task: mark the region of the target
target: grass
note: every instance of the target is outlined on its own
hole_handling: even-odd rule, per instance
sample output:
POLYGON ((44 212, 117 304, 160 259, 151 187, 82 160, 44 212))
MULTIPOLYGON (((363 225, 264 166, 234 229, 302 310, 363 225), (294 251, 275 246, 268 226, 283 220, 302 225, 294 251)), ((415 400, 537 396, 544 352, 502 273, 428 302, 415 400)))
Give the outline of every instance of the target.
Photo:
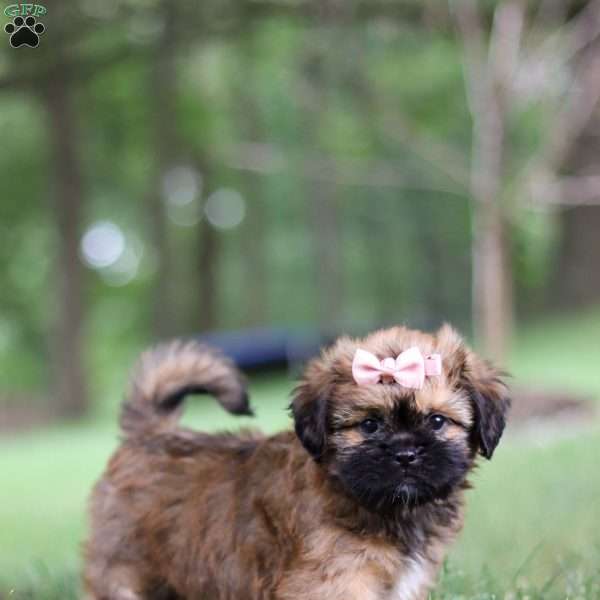
MULTIPOLYGON (((600 421, 593 419, 585 427, 541 437, 507 436, 491 463, 483 462, 473 478, 475 486, 469 495, 465 530, 450 555, 434 600, 467 599, 600 599, 600 472, 597 458, 600 454, 600 421)), ((85 532, 85 502, 91 486, 100 474, 118 438, 114 409, 110 418, 100 416, 82 425, 64 425, 0 441, 0 591, 0 598, 30 598, 38 600, 67 600, 77 597, 78 548, 85 532)), ((558 385, 600 398, 600 377, 596 366, 600 363, 600 312, 529 327, 517 341, 510 366, 517 383, 530 382, 558 385)), ((196 402, 185 415, 185 422, 195 427, 214 430, 258 423, 265 431, 274 431, 290 424, 285 409, 291 382, 284 377, 254 380, 251 387, 258 420, 232 418, 210 402, 196 402)))
MULTIPOLYGON (((600 599, 600 570, 596 568, 587 574, 574 562, 564 566, 557 574, 541 584, 534 584, 523 577, 520 570, 509 582, 497 579, 487 571, 483 571, 474 583, 464 573, 445 564, 440 577, 439 585, 430 595, 429 600, 595 600, 600 599)), ((58 572, 52 572, 41 564, 32 569, 25 581, 20 583, 19 589, 8 589, 5 597, 0 593, 0 599, 29 600, 77 600, 79 596, 77 571, 73 570, 58 572)))
POLYGON ((600 310, 591 310, 571 317, 539 322, 527 327, 526 331, 516 339, 511 352, 510 369, 516 381, 523 385, 532 383, 558 386, 564 389, 584 393, 600 401, 600 310))

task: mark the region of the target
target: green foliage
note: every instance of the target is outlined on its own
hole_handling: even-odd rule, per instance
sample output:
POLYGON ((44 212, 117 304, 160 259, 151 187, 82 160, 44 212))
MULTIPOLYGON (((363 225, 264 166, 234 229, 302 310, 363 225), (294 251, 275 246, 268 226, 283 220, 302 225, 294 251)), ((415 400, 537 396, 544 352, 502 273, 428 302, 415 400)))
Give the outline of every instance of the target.
MULTIPOLYGON (((315 272, 319 261, 309 199, 324 184, 337 201, 343 300, 338 322, 352 330, 392 321, 411 321, 420 325, 448 319, 468 329, 470 310, 470 224, 468 199, 412 145, 411 127, 445 142, 469 165, 471 126, 465 94, 459 46, 450 33, 392 19, 308 27, 284 16, 266 16, 238 34, 191 35, 183 23, 202 32, 201 10, 182 6, 174 60, 173 114, 160 115, 154 71, 164 17, 158 2, 98 7, 85 4, 73 23, 50 22, 47 30, 81 26, 74 52, 84 66, 88 58, 99 63, 73 79, 75 141, 84 170, 85 200, 83 230, 99 220, 113 221, 142 254, 136 278, 124 284, 108 277, 104 269, 87 269, 84 283, 87 320, 86 345, 93 389, 99 398, 112 350, 132 353, 152 338, 152 298, 157 284, 157 257, 148 197, 161 193, 160 161, 196 168, 203 184, 196 212, 210 193, 223 186, 238 189, 245 198, 247 219, 236 229, 217 232, 217 327, 232 328, 250 325, 317 326, 320 299, 315 272), (253 266, 246 261, 256 213, 264 224, 256 240, 266 278, 262 292, 263 315, 252 320, 240 306, 253 266), (272 155, 263 171, 251 173, 237 167, 231 151, 246 142, 262 142, 272 155), (358 159, 371 183, 337 181, 336 160, 345 164, 358 159), (177 146, 160 150, 160 120, 172 123, 177 146), (408 134, 390 126, 389 115, 408 125, 408 134), (385 173, 396 173, 402 184, 387 185, 385 173), (331 164, 321 181, 322 156, 331 164)), ((0 370, 6 374, 5 386, 45 397, 49 381, 47 356, 57 299, 55 217, 51 203, 53 164, 43 103, 42 87, 0 96, 0 130, 4 144, 0 159, 4 187, 0 215, 0 370)), ((187 333, 196 329, 205 286, 198 268, 198 226, 176 224, 167 219, 166 228, 174 260, 168 284, 176 301, 171 333, 187 333)), ((519 290, 525 290, 524 307, 541 298, 548 274, 550 227, 524 227, 515 231, 515 257, 519 290)), ((523 157, 537 142, 542 123, 536 111, 522 113, 512 134, 523 157)), ((46 53, 35 55, 50 61, 54 48, 45 37, 46 53)), ((16 54, 8 54, 3 68, 15 67, 16 54)), ((27 68, 37 66, 34 55, 27 68)))
POLYGON ((0 353, 4 388, 10 390, 25 390, 42 382, 47 374, 38 357, 44 350, 44 340, 49 328, 48 308, 53 306, 54 298, 40 295, 40 291, 46 288, 52 277, 52 266, 49 255, 53 240, 53 229, 48 223, 50 206, 38 204, 37 200, 43 192, 43 182, 46 171, 44 146, 45 142, 44 128, 39 105, 34 99, 16 93, 2 98, 0 112, 0 134, 5 148, 11 148, 10 152, 0 152, 0 171, 3 175, 3 190, 0 205, 0 296, 0 353))

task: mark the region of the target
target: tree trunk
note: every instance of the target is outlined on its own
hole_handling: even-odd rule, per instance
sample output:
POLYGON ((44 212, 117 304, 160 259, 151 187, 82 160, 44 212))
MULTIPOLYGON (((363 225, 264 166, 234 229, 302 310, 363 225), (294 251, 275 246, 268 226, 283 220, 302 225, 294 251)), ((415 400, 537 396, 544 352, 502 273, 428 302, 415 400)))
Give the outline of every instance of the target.
POLYGON ((46 84, 44 100, 49 122, 49 136, 53 161, 52 170, 54 181, 54 204, 53 211, 56 221, 58 245, 56 268, 56 276, 58 291, 58 317, 54 332, 53 351, 56 412, 63 417, 79 417, 88 410, 88 401, 83 352, 83 332, 84 318, 83 295, 83 267, 78 256, 82 206, 84 198, 82 168, 80 160, 81 152, 78 146, 77 116, 72 103, 69 77, 66 66, 62 69, 56 69, 54 76, 46 84))
MULTIPOLYGON (((314 181, 309 192, 309 217, 313 238, 317 310, 317 319, 321 330, 334 330, 340 321, 340 313, 343 306, 343 262, 341 254, 341 243, 339 205, 335 183, 323 181, 314 181)), ((310 72, 310 77, 314 94, 320 99, 312 108, 308 117, 309 143, 313 149, 318 149, 321 124, 327 113, 327 101, 325 88, 329 82, 323 71, 324 67, 322 63, 325 58, 319 57, 310 72)))
POLYGON ((580 206, 564 210, 560 216, 561 239, 559 245, 557 266, 555 272, 551 300, 554 305, 562 309, 575 309, 600 303, 600 206, 580 206))
MULTIPOLYGON (((335 184, 324 181, 314 181, 309 192, 309 220, 313 236, 317 313, 317 319, 320 329, 326 332, 339 327, 343 301, 343 258, 341 254, 341 244, 339 200, 335 184)), ((306 48, 304 71, 311 88, 309 105, 306 116, 307 143, 311 153, 319 151, 322 125, 328 114, 331 89, 335 83, 336 67, 339 63, 341 43, 340 41, 333 52, 324 52, 312 46, 306 48)), ((332 26, 344 17, 346 13, 332 2, 324 1, 313 6, 314 14, 320 25, 321 48, 327 45, 322 41, 338 35, 332 26)))
POLYGON ((169 229, 163 192, 163 179, 169 168, 173 167, 175 154, 178 148, 177 134, 173 116, 175 112, 176 83, 174 59, 177 26, 176 3, 171 4, 165 0, 160 8, 164 24, 163 32, 157 46, 151 74, 149 95, 153 100, 154 153, 155 173, 149 193, 149 214, 151 231, 157 262, 157 269, 153 296, 152 327, 155 337, 160 338, 171 336, 176 329, 173 293, 174 285, 169 229))
POLYGON ((256 174, 247 173, 244 178, 244 188, 247 210, 247 216, 243 225, 242 240, 244 267, 244 290, 246 301, 244 321, 247 326, 257 326, 265 323, 267 316, 268 280, 267 273, 265 241, 266 231, 266 217, 265 202, 261 196, 262 186, 256 174))
POLYGON ((314 239, 314 254, 315 260, 319 326, 324 331, 334 329, 339 326, 341 314, 343 307, 343 285, 339 210, 337 198, 332 185, 323 183, 315 185, 312 194, 310 211, 311 223, 314 239))
POLYGON ((488 357, 500 362, 505 360, 512 333, 514 315, 512 278, 507 225, 504 216, 502 197, 502 187, 505 135, 505 118, 503 105, 499 90, 495 90, 493 83, 489 81, 487 93, 487 110, 481 112, 475 120, 472 192, 472 293, 474 330, 476 341, 488 357))
POLYGON ((198 227, 198 263, 200 308, 198 314, 198 327, 201 332, 214 330, 218 324, 218 306, 219 240, 218 233, 204 217, 198 227))
POLYGON ((519 47, 524 16, 522 6, 517 2, 499 3, 494 10, 493 25, 488 41, 478 3, 474 0, 452 3, 456 22, 462 37, 466 84, 473 121, 471 180, 472 214, 472 299, 475 338, 486 355, 500 362, 504 362, 512 334, 514 311, 510 254, 503 182, 505 175, 506 135, 510 82, 515 70, 514 50, 519 47))
POLYGON ((505 360, 513 326, 513 295, 508 236, 508 232, 499 206, 495 203, 490 205, 474 199, 472 210, 473 237, 472 248, 473 308, 474 331, 476 339, 487 356, 501 362, 505 360))
MULTIPOLYGON (((577 206, 570 208, 563 208, 559 216, 560 238, 556 264, 551 283, 550 304, 559 309, 575 309, 600 303, 600 206, 577 206)), ((584 176, 598 173, 597 163, 600 152, 600 115, 594 115, 590 123, 576 142, 566 158, 565 172, 584 176)))
MULTIPOLYGON (((266 321, 267 292, 268 280, 267 276, 265 239, 266 231, 266 208, 263 196, 264 190, 263 182, 256 173, 245 172, 242 181, 247 210, 245 221, 242 226, 242 243, 244 266, 244 291, 246 299, 244 320, 247 326, 258 326, 266 321)), ((245 137, 253 142, 260 142, 262 133, 261 117, 257 99, 258 90, 255 84, 254 66, 256 62, 255 37, 254 29, 250 26, 240 41, 240 62, 243 66, 243 79, 240 83, 237 95, 244 110, 240 110, 240 129, 245 137)))

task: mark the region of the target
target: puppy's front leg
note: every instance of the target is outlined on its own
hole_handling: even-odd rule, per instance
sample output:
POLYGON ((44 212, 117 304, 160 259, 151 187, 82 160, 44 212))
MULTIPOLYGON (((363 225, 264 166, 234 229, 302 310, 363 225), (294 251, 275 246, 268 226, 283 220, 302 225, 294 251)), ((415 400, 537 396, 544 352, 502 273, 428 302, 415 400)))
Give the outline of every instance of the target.
POLYGON ((386 586, 370 571, 336 568, 323 569, 314 564, 304 569, 298 569, 282 581, 275 596, 277 600, 305 600, 309 598, 316 600, 388 600, 389 588, 386 593, 386 586))
POLYGON ((98 569, 94 568, 94 562, 88 565, 85 580, 85 584, 86 592, 83 600, 152 600, 140 591, 144 588, 142 579, 139 573, 130 567, 116 566, 98 569))
POLYGON ((386 600, 427 600, 429 591, 433 585, 435 578, 435 574, 437 570, 435 564, 419 560, 411 560, 400 573, 391 592, 386 600))
MULTIPOLYGON (((118 588, 113 590, 114 595, 110 596, 110 600, 144 600, 141 596, 132 590, 125 588, 118 588)), ((91 594, 86 594, 81 600, 105 600, 106 596, 99 596, 91 594)))

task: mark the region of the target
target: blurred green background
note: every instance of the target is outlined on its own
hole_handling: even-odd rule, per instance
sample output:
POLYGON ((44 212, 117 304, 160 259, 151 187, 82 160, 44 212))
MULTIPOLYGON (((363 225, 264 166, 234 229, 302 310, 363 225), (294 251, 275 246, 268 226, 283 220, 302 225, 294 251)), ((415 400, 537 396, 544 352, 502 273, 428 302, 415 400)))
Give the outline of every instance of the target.
MULTIPOLYGON (((161 339, 215 332, 290 329, 328 337, 398 323, 431 329, 449 320, 482 352, 511 371, 515 406, 509 431, 493 460, 474 474, 464 534, 451 553, 435 598, 600 598, 600 416, 600 131, 600 1, 326 0, 169 0, 54 0, 36 17, 46 28, 37 47, 12 47, 7 33, 0 42, 0 544, 0 598, 76 598, 79 547, 85 531, 85 499, 118 441, 118 407, 131 365, 142 348, 161 339)), ((256 420, 230 418, 207 400, 191 403, 184 418, 195 427, 212 430, 250 425, 272 432, 290 425, 286 408, 299 365, 251 377, 256 420)), ((6 2, 3 25, 31 9, 6 2)))

